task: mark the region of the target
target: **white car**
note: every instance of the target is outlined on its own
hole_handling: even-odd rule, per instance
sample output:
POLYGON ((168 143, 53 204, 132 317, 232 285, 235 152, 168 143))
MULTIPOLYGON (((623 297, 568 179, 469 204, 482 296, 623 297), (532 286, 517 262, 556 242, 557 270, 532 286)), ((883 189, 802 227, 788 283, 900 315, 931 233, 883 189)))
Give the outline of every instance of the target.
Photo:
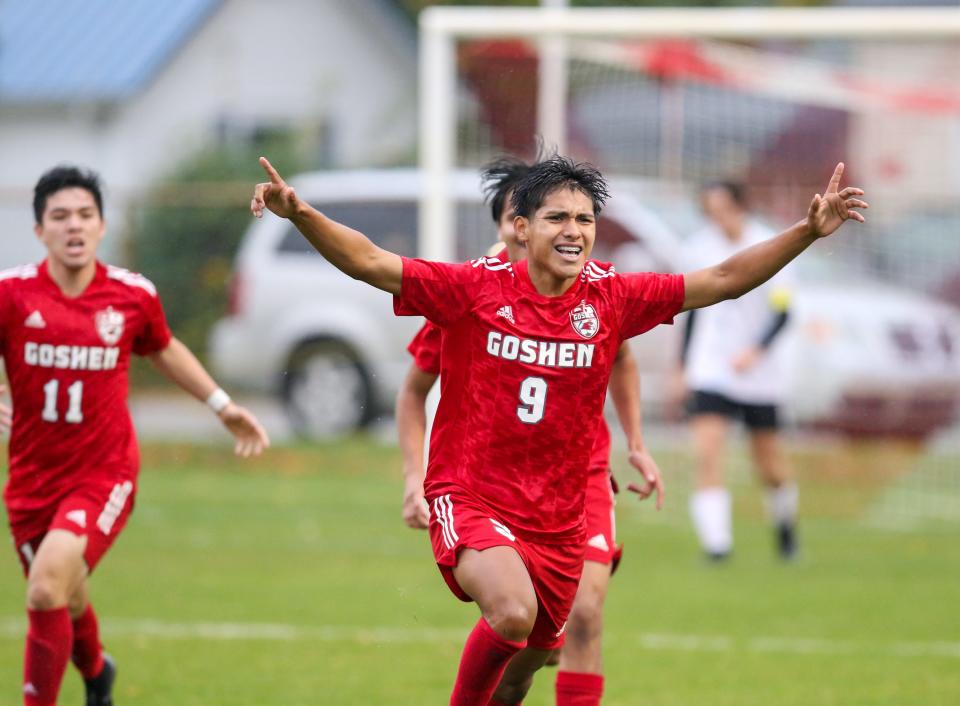
MULTIPOLYGON (((295 431, 309 438, 331 437, 356 429, 392 408, 399 386, 412 360, 405 349, 423 319, 393 316, 391 296, 346 276, 327 263, 287 221, 266 213, 262 220, 254 220, 244 238, 236 260, 229 316, 217 323, 211 338, 211 359, 218 376, 232 385, 281 395, 295 431)), ((792 385, 785 412, 795 423, 859 434, 895 434, 922 437, 952 422, 960 399, 960 314, 949 307, 917 294, 872 283, 819 284, 802 278, 786 343, 793 347, 792 385)), ((416 169, 317 172, 292 179, 299 195, 334 219, 356 228, 384 248, 405 255, 415 255, 420 178, 416 169)), ((680 194, 665 195, 643 181, 612 179, 612 197, 600 219, 594 258, 613 260, 622 270, 676 271, 681 244, 667 220, 685 229, 692 209, 680 194)), ((460 171, 450 182, 457 202, 456 259, 465 261, 486 251, 496 236, 489 209, 482 203, 478 173, 460 171)), ((653 411, 663 398, 663 374, 672 366, 677 350, 677 328, 663 325, 631 341, 644 379, 644 406, 653 411)))
MULTIPOLYGON (((266 212, 262 220, 254 220, 244 238, 237 257, 231 288, 230 316, 218 322, 212 333, 210 352, 216 374, 231 385, 280 394, 295 430, 307 437, 331 437, 365 425, 377 415, 391 409, 400 384, 411 360, 405 349, 423 319, 393 316, 391 296, 341 273, 319 256, 290 223, 266 212)), ((300 196, 334 219, 358 229, 383 248, 405 255, 415 255, 420 177, 416 169, 311 173, 290 180, 300 196)), ((629 240, 648 268, 668 268, 675 237, 657 216, 627 195, 611 201, 604 214, 596 256, 601 257, 629 240)), ((457 203, 457 258, 463 261, 483 254, 496 239, 495 227, 489 209, 482 203, 479 176, 476 172, 457 173, 451 184, 457 203)), ((670 332, 658 332, 648 338, 661 344, 646 347, 645 363, 666 362, 670 332)))

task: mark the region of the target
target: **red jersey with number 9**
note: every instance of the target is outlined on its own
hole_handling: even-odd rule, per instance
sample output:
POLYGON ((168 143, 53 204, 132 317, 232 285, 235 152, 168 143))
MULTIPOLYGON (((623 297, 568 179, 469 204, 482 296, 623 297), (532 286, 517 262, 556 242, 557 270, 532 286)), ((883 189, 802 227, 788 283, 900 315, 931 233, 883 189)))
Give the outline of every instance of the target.
MULTIPOLYGON (((442 336, 442 328, 427 320, 408 345, 407 349, 414 359, 414 363, 422 372, 439 377, 441 370, 442 336)), ((598 433, 591 452, 588 468, 593 471, 609 471, 609 460, 611 445, 611 438, 608 426, 605 419, 601 418, 598 425, 598 433)))
POLYGON ((137 476, 139 457, 134 430, 127 406, 130 353, 145 355, 166 348, 171 336, 154 284, 139 274, 98 262, 94 279, 79 297, 66 297, 49 275, 46 261, 38 265, 28 265, 0 272, 0 345, 13 402, 13 423, 9 447, 10 469, 4 496, 10 510, 20 512, 41 508, 57 501, 80 480, 106 478, 128 479, 137 476))
POLYGON ((395 314, 422 315, 444 329, 440 402, 432 431, 425 494, 431 498, 455 489, 471 493, 493 508, 512 531, 530 540, 544 542, 583 542, 583 510, 587 471, 600 420, 611 368, 622 341, 671 320, 683 308, 683 275, 641 273, 620 275, 611 265, 588 260, 576 282, 560 297, 547 297, 538 293, 530 280, 526 260, 512 265, 490 257, 458 265, 404 258, 402 292, 394 301, 395 314))

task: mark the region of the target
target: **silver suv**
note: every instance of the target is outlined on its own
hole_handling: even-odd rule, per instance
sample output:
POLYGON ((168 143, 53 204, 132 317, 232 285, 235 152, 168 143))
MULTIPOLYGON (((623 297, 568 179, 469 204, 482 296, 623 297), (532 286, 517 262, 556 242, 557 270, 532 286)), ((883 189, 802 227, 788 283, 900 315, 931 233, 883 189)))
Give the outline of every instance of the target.
MULTIPOLYGON (((212 366, 231 385, 281 395, 295 431, 311 439, 335 436, 357 429, 391 408, 410 360, 405 348, 423 320, 393 315, 390 295, 343 275, 318 254, 289 222, 267 213, 247 230, 236 263, 229 316, 216 324, 211 341, 212 366)), ((960 315, 955 309, 916 293, 868 280, 848 281, 846 272, 816 271, 830 261, 809 252, 802 259, 793 320, 783 344, 793 347, 785 412, 797 424, 866 436, 892 435, 922 438, 954 422, 960 402, 960 315)), ((415 255, 420 177, 415 169, 311 173, 292 179, 299 195, 336 220, 354 227, 388 250, 405 255, 415 255)), ((690 199, 641 180, 611 179, 612 197, 599 221, 594 258, 613 261, 621 271, 677 271, 681 244, 675 233, 692 231, 697 218, 690 199)), ((486 251, 496 235, 489 211, 482 203, 477 172, 455 173, 451 186, 457 202, 456 260, 465 261, 486 251)), ((664 394, 664 372, 670 369, 677 354, 677 327, 662 326, 630 341, 643 375, 644 408, 656 412, 664 394)))
MULTIPOLYGON (((325 261, 289 222, 266 212, 263 219, 253 221, 242 242, 232 279, 229 315, 217 323, 210 342, 213 368, 226 382, 252 390, 280 394, 296 432, 312 438, 335 436, 361 427, 391 407, 410 360, 405 347, 423 320, 393 315, 391 296, 346 276, 325 261)), ((402 255, 415 256, 420 176, 416 169, 310 173, 291 180, 299 195, 332 218, 360 230, 380 246, 402 255)), ((606 207, 597 240, 596 258, 607 258, 615 247, 628 246, 632 266, 673 269, 669 254, 675 250, 675 238, 659 218, 628 196, 619 196, 606 207)), ((496 235, 489 209, 482 203, 479 176, 475 171, 456 173, 452 185, 457 204, 456 255, 461 262, 484 253, 496 235)), ((644 345, 646 364, 666 356, 669 345, 644 345)))

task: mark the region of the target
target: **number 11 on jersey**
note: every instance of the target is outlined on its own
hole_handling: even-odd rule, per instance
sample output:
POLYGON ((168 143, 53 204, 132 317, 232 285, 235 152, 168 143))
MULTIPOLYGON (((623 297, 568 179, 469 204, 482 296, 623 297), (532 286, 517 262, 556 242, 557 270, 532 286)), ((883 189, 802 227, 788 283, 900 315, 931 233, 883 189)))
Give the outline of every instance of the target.
POLYGON ((541 377, 527 377, 521 384, 519 394, 521 403, 517 408, 517 417, 526 424, 537 424, 543 419, 547 390, 547 382, 541 377))
MULTIPOLYGON (((82 407, 83 381, 76 381, 67 388, 68 398, 68 407, 64 418, 65 422, 77 424, 83 421, 82 407)), ((55 422, 59 421, 58 404, 59 381, 53 378, 43 386, 45 398, 41 418, 48 422, 55 422)))

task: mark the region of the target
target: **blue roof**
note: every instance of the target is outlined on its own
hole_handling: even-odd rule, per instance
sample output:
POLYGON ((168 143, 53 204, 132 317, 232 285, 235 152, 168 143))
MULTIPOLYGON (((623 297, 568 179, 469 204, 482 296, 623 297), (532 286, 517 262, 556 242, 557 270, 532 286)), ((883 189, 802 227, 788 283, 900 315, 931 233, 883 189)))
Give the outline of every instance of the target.
POLYGON ((145 86, 220 4, 223 0, 0 0, 0 101, 11 103, 117 100, 130 95, 145 86))

